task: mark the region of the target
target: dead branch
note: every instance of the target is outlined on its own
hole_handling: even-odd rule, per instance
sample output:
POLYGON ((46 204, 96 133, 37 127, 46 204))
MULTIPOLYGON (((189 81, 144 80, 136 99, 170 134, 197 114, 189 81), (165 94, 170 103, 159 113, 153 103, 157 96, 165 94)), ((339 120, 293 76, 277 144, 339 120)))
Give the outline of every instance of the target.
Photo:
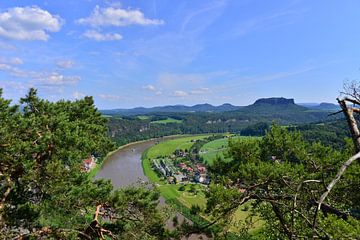
POLYGON ((328 195, 332 189, 339 180, 342 175, 345 171, 352 163, 360 158, 360 152, 359 152, 353 156, 349 159, 343 164, 333 180, 330 183, 327 187, 327 189, 322 195, 319 200, 318 205, 315 211, 313 223, 313 230, 315 229, 318 212, 320 210, 323 203, 325 199, 328 195))
MULTIPOLYGON (((104 214, 100 211, 102 207, 102 205, 98 205, 95 212, 93 221, 90 224, 86 229, 85 231, 85 235, 92 236, 94 236, 102 240, 105 239, 104 234, 111 238, 112 239, 116 239, 116 236, 110 231, 106 229, 102 228, 99 222, 99 215, 100 215, 104 214)), ((79 236, 80 237, 81 237, 80 233, 79 236)))
POLYGON ((339 104, 342 109, 346 119, 351 133, 352 139, 354 143, 356 151, 357 152, 359 152, 360 150, 360 132, 358 128, 356 120, 354 117, 353 112, 354 112, 353 108, 347 106, 346 101, 349 101, 346 99, 341 99, 343 100, 337 99, 339 104))
POLYGON ((328 114, 328 118, 330 116, 336 115, 343 112, 343 110, 338 111, 333 113, 328 114))

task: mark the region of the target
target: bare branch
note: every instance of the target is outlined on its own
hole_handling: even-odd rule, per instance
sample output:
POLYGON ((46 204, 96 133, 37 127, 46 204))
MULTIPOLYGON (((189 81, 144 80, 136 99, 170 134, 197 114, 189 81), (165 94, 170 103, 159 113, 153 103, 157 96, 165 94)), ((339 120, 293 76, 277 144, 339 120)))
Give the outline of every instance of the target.
POLYGON ((353 156, 349 159, 343 164, 333 180, 330 183, 327 187, 327 189, 322 195, 319 200, 318 205, 315 212, 313 223, 313 231, 315 228, 318 212, 320 210, 323 203, 325 199, 328 195, 337 182, 338 182, 342 175, 345 171, 352 163, 360 158, 360 152, 359 152, 353 156))
POLYGON ((353 114, 354 110, 350 107, 347 106, 346 101, 345 99, 339 100, 341 99, 337 99, 339 104, 342 109, 346 119, 351 133, 352 139, 354 143, 356 151, 357 152, 359 152, 360 150, 360 132, 353 114))

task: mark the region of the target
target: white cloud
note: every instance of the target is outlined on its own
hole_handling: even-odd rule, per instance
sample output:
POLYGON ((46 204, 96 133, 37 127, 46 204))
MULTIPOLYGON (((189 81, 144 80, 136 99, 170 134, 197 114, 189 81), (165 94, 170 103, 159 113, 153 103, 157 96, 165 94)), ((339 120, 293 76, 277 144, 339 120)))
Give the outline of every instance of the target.
POLYGON ((0 49, 6 50, 9 51, 13 51, 17 49, 15 46, 4 42, 0 41, 0 49))
POLYGON ((59 60, 56 62, 56 66, 60 68, 66 69, 68 68, 72 68, 74 65, 74 61, 70 60, 59 60))
POLYGON ((181 90, 177 90, 173 92, 173 96, 178 97, 185 97, 189 95, 187 92, 181 90))
POLYGON ((40 74, 43 75, 35 79, 36 81, 37 82, 43 85, 53 85, 51 86, 58 85, 71 85, 75 84, 81 80, 81 77, 77 76, 65 76, 57 72, 54 72, 50 73, 45 73, 40 74))
POLYGON ((114 26, 119 27, 131 25, 160 25, 164 23, 164 20, 152 19, 147 19, 144 15, 140 10, 124 9, 118 6, 113 7, 101 8, 98 6, 96 6, 90 16, 86 18, 82 18, 76 21, 77 23, 82 24, 89 25, 94 27, 103 26, 114 26))
POLYGON ((114 101, 122 99, 123 97, 117 95, 107 94, 99 94, 98 96, 102 99, 107 100, 114 101))
POLYGON ((102 33, 94 30, 91 30, 87 31, 82 35, 90 39, 97 41, 112 41, 121 40, 122 38, 122 36, 120 34, 116 33, 102 33))
POLYGON ((191 91, 189 92, 193 95, 198 95, 211 93, 211 90, 208 88, 196 88, 198 89, 194 89, 191 91))
POLYGON ((0 81, 0 88, 6 89, 10 89, 20 91, 28 89, 30 87, 27 84, 19 82, 13 81, 0 81))
POLYGON ((0 62, 0 71, 6 72, 7 73, 12 76, 16 77, 21 78, 31 79, 34 84, 37 84, 45 86, 52 86, 56 87, 60 86, 71 85, 78 83, 81 79, 81 77, 77 76, 66 76, 60 73, 55 71, 54 72, 38 71, 40 72, 34 71, 29 71, 21 69, 22 68, 15 67, 9 64, 3 63, 0 62))
POLYGON ((40 8, 36 6, 31 7, 19 7, 11 8, 6 11, 0 13, 0 37, 11 39, 20 40, 39 40, 46 41, 50 38, 47 32, 56 32, 60 30, 62 25, 64 21, 59 16, 50 14, 49 12, 40 8))
POLYGON ((0 63, 3 64, 15 65, 19 65, 23 64, 23 60, 20 58, 16 57, 8 58, 0 57, 0 63))
POLYGON ((157 90, 155 86, 151 85, 148 85, 141 87, 146 90, 155 92, 157 90))

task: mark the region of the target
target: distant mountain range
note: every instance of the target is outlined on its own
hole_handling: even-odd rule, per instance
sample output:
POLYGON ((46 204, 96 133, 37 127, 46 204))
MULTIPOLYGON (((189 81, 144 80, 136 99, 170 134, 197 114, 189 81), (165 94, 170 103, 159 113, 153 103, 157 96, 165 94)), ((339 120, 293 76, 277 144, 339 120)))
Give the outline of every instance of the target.
POLYGON ((285 110, 291 110, 304 111, 308 110, 327 111, 335 111, 339 109, 337 105, 330 103, 305 103, 295 104, 294 99, 287 99, 281 97, 277 98, 264 98, 256 100, 254 104, 247 106, 235 106, 231 104, 227 103, 218 106, 214 106, 210 104, 199 104, 192 106, 179 105, 175 105, 161 106, 148 108, 140 107, 129 109, 120 109, 100 110, 101 113, 105 115, 118 115, 127 116, 147 114, 156 113, 180 113, 203 112, 210 112, 217 113, 234 111, 249 112, 260 112, 267 111, 267 108, 271 106, 272 112, 274 109, 285 110))
POLYGON ((118 109, 104 110, 100 110, 103 114, 107 114, 112 115, 116 114, 125 116, 136 115, 155 113, 165 113, 200 112, 221 112, 232 111, 237 110, 243 107, 237 106, 236 106, 226 103, 219 106, 214 106, 210 104, 204 103, 206 104, 198 104, 193 106, 177 105, 160 106, 156 107, 148 108, 140 107, 129 109, 118 109))
POLYGON ((335 110, 335 111, 340 109, 339 105, 338 105, 331 103, 329 103, 323 102, 319 104, 317 103, 301 103, 297 104, 311 109, 318 110, 331 110, 329 111, 335 110))

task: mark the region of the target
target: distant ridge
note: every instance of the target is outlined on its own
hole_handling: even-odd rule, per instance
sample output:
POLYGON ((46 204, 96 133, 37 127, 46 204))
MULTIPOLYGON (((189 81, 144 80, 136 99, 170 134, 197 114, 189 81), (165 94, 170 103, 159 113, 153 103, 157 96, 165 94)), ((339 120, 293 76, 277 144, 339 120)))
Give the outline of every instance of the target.
POLYGON ((104 110, 100 110, 101 113, 106 114, 111 114, 109 115, 117 114, 126 116, 135 115, 147 114, 154 113, 167 113, 190 112, 219 112, 232 111, 240 109, 242 107, 232 105, 228 103, 223 104, 218 106, 214 106, 210 104, 204 103, 206 104, 199 104, 191 106, 179 105, 175 105, 161 106, 149 108, 140 107, 129 109, 120 109, 104 110))
POLYGON ((115 115, 130 116, 157 113, 180 113, 203 112, 211 112, 215 113, 228 112, 238 112, 249 113, 253 112, 256 113, 260 112, 277 111, 300 111, 300 112, 309 110, 328 111, 332 111, 340 109, 337 105, 330 103, 306 103, 296 104, 293 98, 275 97, 269 98, 261 98, 257 100, 252 104, 248 106, 235 106, 229 103, 227 103, 217 106, 212 105, 207 103, 201 104, 197 104, 192 106, 178 105, 174 105, 160 106, 147 108, 143 107, 139 107, 130 109, 122 109, 100 110, 101 113, 107 115, 115 115))
POLYGON ((333 111, 339 110, 341 108, 337 105, 332 103, 321 102, 323 103, 300 103, 299 105, 306 107, 310 109, 316 110, 333 111))

